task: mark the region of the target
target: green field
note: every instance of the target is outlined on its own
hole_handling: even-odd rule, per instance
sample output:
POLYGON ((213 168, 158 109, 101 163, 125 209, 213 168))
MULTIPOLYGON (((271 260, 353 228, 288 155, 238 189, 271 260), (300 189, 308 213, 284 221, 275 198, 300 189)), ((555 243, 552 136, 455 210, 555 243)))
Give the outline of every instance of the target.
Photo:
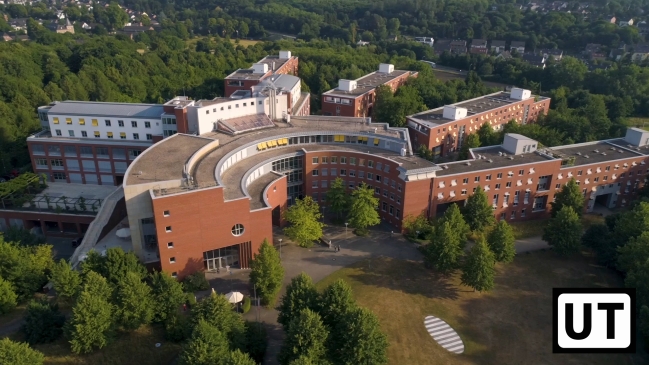
POLYGON ((622 285, 622 278, 613 271, 597 266, 592 258, 579 256, 567 259, 559 258, 550 250, 520 255, 510 265, 498 265, 495 291, 479 294, 459 284, 459 275, 445 277, 423 267, 423 264, 386 258, 366 260, 338 271, 317 284, 320 290, 340 277, 349 283, 359 304, 372 310, 379 318, 383 331, 387 334, 390 345, 388 350, 389 364, 576 364, 649 364, 649 358, 645 352, 633 355, 619 354, 552 354, 551 345, 552 334, 551 325, 552 317, 551 296, 553 287, 617 287, 622 285), (429 314, 447 321, 459 334, 465 343, 465 353, 460 355, 451 354, 438 345, 425 330, 423 320, 429 314))

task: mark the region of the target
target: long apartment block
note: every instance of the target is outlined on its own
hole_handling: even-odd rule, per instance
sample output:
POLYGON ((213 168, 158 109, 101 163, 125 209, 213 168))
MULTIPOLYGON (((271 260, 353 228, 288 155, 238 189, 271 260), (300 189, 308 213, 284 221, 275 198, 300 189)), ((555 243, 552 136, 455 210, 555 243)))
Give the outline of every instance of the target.
POLYGON ((539 115, 546 114, 550 106, 550 98, 532 95, 529 89, 512 88, 510 92, 499 92, 407 116, 407 121, 414 147, 424 146, 433 152, 435 158, 440 157, 459 150, 468 134, 476 132, 485 123, 495 130, 499 130, 509 121, 514 120, 520 124, 534 123, 539 115))
POLYGON ((269 55, 260 60, 247 69, 237 69, 225 78, 225 91, 224 95, 228 97, 239 90, 250 91, 252 87, 257 85, 262 81, 272 77, 272 76, 287 75, 298 76, 298 72, 299 60, 297 56, 292 56, 291 51, 280 51, 278 55, 269 55))

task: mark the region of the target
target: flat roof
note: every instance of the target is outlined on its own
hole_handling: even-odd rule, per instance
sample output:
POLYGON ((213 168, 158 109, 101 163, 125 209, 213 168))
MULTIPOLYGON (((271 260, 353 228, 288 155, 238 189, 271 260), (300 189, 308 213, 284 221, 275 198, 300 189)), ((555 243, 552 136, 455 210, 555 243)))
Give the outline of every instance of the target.
POLYGON ((357 83, 357 88, 351 91, 344 91, 337 88, 327 91, 322 95, 333 96, 340 96, 347 97, 349 96, 356 97, 374 89, 379 86, 391 81, 406 74, 411 73, 411 71, 403 70, 395 70, 390 73, 384 73, 376 71, 355 80, 357 83))
POLYGON ((260 209, 266 207, 264 200, 263 192, 268 185, 281 177, 275 173, 269 172, 259 177, 251 183, 248 187, 248 192, 250 196, 250 210, 260 209))
POLYGON ((135 161, 129 168, 130 173, 126 178, 125 182, 129 185, 134 185, 159 181, 178 180, 183 179, 183 169, 184 165, 197 150, 209 143, 213 141, 212 139, 181 134, 176 134, 155 144, 149 148, 139 157, 135 161))
MULTIPOLYGON (((522 101, 517 99, 512 99, 509 92, 500 91, 496 93, 486 95, 465 101, 448 105, 467 109, 467 117, 477 114, 486 112, 510 105, 522 101)), ((430 128, 439 126, 451 122, 456 121, 443 117, 443 111, 445 107, 441 107, 408 116, 406 117, 430 128)), ((546 97, 538 96, 539 101, 547 99, 546 97)), ((532 95, 531 98, 537 97, 536 95, 532 95)))
POLYGON ((564 158, 574 158, 574 164, 569 166, 563 166, 566 168, 573 166, 592 164, 644 156, 649 154, 649 147, 646 146, 642 147, 632 146, 632 149, 628 148, 629 144, 623 138, 589 143, 548 148, 551 151, 561 155, 564 158))
POLYGON ((48 114, 99 116, 114 117, 149 118, 159 118, 164 112, 162 104, 144 104, 124 103, 102 102, 69 101, 58 102, 49 109, 48 114))
MULTIPOLYGON (((276 55, 268 55, 255 63, 260 64, 268 64, 268 71, 274 73, 278 70, 287 62, 294 57, 288 58, 281 58, 276 55)), ((251 67, 247 69, 238 69, 233 72, 224 79, 228 80, 229 79, 246 80, 251 79, 249 80, 261 79, 265 74, 258 73, 254 73, 254 71, 251 67)))
POLYGON ((443 168, 435 173, 438 176, 442 176, 499 168, 510 166, 550 161, 554 160, 550 157, 535 153, 530 153, 515 155, 512 154, 500 146, 482 147, 481 148, 471 149, 476 159, 447 163, 441 163, 437 165, 443 168), (485 157, 477 160, 478 155, 485 157))

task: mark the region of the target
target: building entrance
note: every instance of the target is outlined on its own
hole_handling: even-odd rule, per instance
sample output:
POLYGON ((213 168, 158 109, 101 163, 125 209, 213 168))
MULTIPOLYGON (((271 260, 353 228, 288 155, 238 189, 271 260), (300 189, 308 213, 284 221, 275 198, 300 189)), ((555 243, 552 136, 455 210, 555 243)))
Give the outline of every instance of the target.
POLYGON ((229 266, 238 268, 240 267, 239 257, 240 245, 234 245, 223 248, 208 251, 204 252, 204 268, 208 271, 216 271, 221 269, 225 269, 229 266))

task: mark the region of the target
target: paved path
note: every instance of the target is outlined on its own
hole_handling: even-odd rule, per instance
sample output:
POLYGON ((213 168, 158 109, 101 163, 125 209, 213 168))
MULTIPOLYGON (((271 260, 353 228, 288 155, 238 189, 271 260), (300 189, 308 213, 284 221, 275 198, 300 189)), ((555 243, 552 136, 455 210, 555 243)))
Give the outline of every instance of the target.
POLYGON ((439 318, 432 316, 427 316, 424 320, 424 325, 429 333, 438 344, 448 351, 458 354, 464 353, 464 344, 460 337, 454 329, 444 321, 439 318))

